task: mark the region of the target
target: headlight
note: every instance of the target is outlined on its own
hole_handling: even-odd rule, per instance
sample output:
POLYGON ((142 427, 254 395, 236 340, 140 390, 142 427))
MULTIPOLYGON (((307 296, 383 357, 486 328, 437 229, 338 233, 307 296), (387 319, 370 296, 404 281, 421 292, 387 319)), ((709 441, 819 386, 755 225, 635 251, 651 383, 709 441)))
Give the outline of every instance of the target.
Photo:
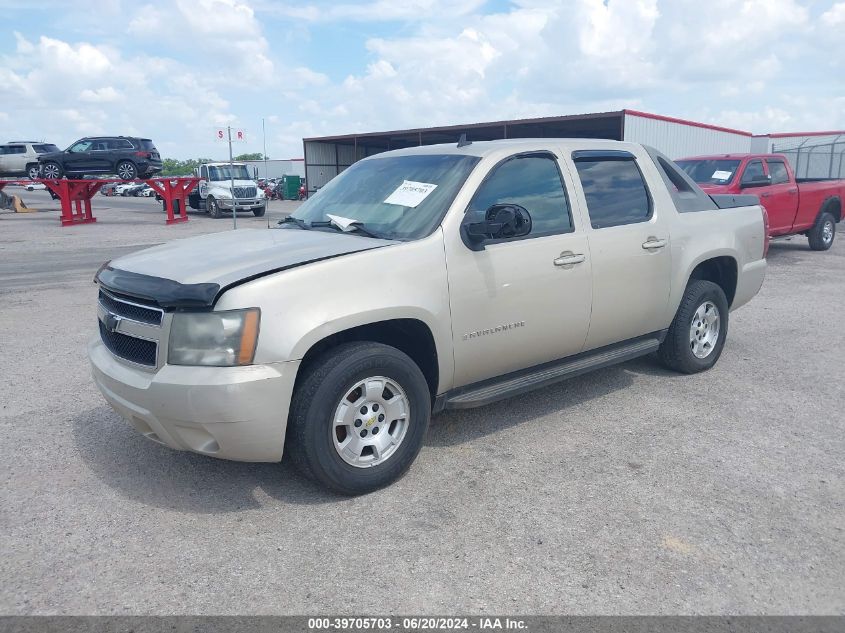
POLYGON ((234 366, 251 364, 253 360, 259 331, 260 311, 257 307, 249 309, 202 313, 175 313, 172 321, 169 344, 168 363, 176 365, 234 366))

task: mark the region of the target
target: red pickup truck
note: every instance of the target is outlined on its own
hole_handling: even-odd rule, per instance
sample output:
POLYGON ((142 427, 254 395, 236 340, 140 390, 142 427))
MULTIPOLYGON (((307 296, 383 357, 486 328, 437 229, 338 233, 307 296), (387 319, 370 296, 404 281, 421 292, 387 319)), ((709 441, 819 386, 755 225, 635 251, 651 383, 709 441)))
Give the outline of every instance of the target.
POLYGON ((692 157, 674 161, 706 192, 712 194, 756 194, 767 212, 769 221, 769 232, 772 237, 796 234, 807 235, 812 250, 828 250, 834 241, 837 223, 842 219, 843 205, 845 198, 845 180, 825 179, 796 179, 792 168, 785 156, 778 154, 726 154, 722 155, 692 157))

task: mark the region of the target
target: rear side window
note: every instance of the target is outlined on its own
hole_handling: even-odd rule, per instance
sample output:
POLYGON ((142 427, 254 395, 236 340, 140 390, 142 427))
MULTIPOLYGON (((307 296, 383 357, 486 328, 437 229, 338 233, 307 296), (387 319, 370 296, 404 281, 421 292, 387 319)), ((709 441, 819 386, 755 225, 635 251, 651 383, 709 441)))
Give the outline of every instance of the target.
POLYGON ((531 154, 511 158, 496 167, 478 189, 467 211, 483 213, 493 205, 509 203, 519 205, 525 208, 531 216, 532 226, 531 237, 547 234, 570 232, 573 228, 569 206, 555 158, 550 155, 531 154))
POLYGON ((40 154, 60 151, 56 145, 52 144, 36 144, 32 146, 36 153, 40 154))
POLYGON ((26 147, 23 145, 8 145, 5 154, 26 154, 26 147))
POLYGON ((575 163, 584 192, 592 227, 598 229, 647 221, 651 216, 652 209, 651 200, 641 173, 634 159, 606 158, 579 158, 575 156, 575 163))
POLYGON ((134 149, 132 143, 125 139, 108 139, 108 145, 109 149, 118 150, 130 149, 134 149))
POLYGON ((771 184, 780 184, 789 182, 788 172, 784 163, 780 160, 767 160, 769 171, 771 178, 771 184))

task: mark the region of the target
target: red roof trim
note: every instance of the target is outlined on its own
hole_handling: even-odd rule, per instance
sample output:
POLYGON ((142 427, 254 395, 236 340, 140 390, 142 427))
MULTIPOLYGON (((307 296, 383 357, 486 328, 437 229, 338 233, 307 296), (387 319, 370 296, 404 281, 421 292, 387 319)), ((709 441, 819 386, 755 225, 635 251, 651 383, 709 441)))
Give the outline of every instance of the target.
POLYGON ((654 114, 635 110, 626 109, 622 111, 629 115, 679 124, 725 132, 749 137, 753 136, 752 133, 744 131, 698 122, 677 118, 654 114))
POLYGON ((836 131, 803 132, 775 133, 764 135, 770 138, 798 137, 805 136, 830 136, 845 135, 845 130, 840 130, 836 131))

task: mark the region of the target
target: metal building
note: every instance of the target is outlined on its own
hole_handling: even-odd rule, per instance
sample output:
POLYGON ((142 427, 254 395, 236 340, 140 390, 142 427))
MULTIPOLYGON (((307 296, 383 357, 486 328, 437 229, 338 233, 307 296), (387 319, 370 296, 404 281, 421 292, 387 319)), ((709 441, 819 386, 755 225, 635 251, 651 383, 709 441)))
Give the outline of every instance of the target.
POLYGON ((638 142, 653 146, 672 158, 713 153, 750 152, 753 138, 752 133, 696 122, 631 110, 611 112, 503 121, 309 138, 303 139, 306 183, 311 192, 323 186, 332 178, 356 161, 376 153, 412 146, 454 142, 464 133, 471 142, 507 138, 600 138, 638 142))
POLYGON ((286 175, 305 177, 304 159, 290 159, 286 160, 278 159, 269 159, 266 161, 261 160, 251 161, 240 161, 251 167, 256 169, 259 178, 280 178, 286 175))

